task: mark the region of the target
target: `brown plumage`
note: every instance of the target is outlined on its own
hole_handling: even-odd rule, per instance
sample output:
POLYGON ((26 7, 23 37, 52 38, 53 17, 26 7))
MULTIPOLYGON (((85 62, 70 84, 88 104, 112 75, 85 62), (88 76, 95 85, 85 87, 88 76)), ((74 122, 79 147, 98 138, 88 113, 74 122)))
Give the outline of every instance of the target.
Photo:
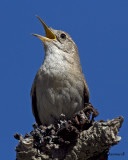
POLYGON ((48 125, 52 123, 55 123, 62 113, 65 114, 66 118, 68 119, 72 117, 74 113, 80 110, 84 107, 84 104, 89 102, 89 90, 82 71, 77 47, 73 40, 71 39, 70 35, 65 32, 57 30, 50 28, 38 17, 44 27, 46 33, 46 37, 41 36, 36 34, 32 34, 39 38, 43 41, 45 53, 45 57, 42 65, 37 73, 33 83, 31 91, 32 105, 32 110, 36 121, 39 125, 44 124, 48 125))

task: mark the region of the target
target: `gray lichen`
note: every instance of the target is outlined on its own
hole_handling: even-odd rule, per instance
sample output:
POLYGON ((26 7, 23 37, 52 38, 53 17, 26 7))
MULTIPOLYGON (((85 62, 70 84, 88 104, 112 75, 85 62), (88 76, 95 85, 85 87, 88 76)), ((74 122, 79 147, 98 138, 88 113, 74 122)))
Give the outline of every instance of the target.
POLYGON ((117 136, 119 129, 121 126, 123 122, 123 117, 119 117, 112 120, 108 120, 107 122, 101 121, 97 121, 93 122, 91 126, 88 129, 80 131, 74 140, 66 144, 61 142, 61 144, 51 142, 53 143, 46 144, 40 148, 38 148, 39 146, 36 148, 34 142, 35 144, 35 140, 32 135, 28 135, 23 138, 23 136, 19 135, 20 136, 16 139, 19 139, 19 143, 15 150, 16 150, 16 154, 17 160, 53 160, 82 160, 98 160, 102 159, 103 160, 107 160, 107 154, 110 148, 114 145, 118 144, 118 143, 121 139, 121 137, 117 136))

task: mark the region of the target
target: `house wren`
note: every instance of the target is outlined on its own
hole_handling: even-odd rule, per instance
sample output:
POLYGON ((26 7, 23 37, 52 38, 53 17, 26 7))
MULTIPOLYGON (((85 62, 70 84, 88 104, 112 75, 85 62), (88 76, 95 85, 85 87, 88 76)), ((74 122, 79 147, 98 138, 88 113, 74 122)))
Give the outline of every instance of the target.
POLYGON ((70 35, 63 31, 57 30, 50 28, 45 24, 41 18, 37 16, 44 28, 46 35, 46 37, 36 34, 31 34, 41 39, 44 45, 45 55, 43 63, 37 73, 34 80, 31 91, 32 105, 32 110, 36 121, 39 125, 43 124, 44 125, 54 124, 59 118, 62 113, 65 115, 66 119, 72 118, 73 114, 84 108, 84 104, 89 102, 89 90, 86 81, 82 72, 78 50, 76 45, 72 39, 71 39, 70 35))

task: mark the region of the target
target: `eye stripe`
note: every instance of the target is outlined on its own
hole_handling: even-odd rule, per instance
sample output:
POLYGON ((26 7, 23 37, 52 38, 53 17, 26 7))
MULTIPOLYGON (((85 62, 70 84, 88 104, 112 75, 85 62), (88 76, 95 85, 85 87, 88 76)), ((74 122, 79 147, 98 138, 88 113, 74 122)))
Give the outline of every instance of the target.
POLYGON ((56 38, 61 44, 61 42, 58 36, 56 36, 56 38))

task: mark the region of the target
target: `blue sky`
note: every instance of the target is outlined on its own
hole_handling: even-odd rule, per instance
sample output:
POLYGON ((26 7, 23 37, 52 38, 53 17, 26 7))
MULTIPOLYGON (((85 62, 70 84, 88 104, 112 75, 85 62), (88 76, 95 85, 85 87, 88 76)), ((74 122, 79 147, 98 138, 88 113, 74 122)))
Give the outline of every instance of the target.
POLYGON ((83 1, 69 0, 62 1, 58 0, 54 1, 34 0, 24 0, 20 1, 14 0, 5 0, 0 2, 0 57, 0 86, 1 90, 0 94, 1 100, 1 113, 0 120, 1 124, 0 141, 1 159, 9 160, 15 159, 15 153, 14 149, 18 142, 12 137, 16 131, 24 135, 24 134, 32 130, 32 125, 34 122, 34 118, 32 114, 31 108, 30 91, 33 80, 36 73, 42 63, 44 55, 44 52, 42 44, 40 40, 30 35, 32 33, 45 34, 41 24, 35 16, 38 15, 50 26, 54 28, 63 30, 69 33, 78 46, 82 66, 90 91, 91 98, 90 100, 96 109, 97 108, 100 114, 96 120, 104 119, 105 120, 112 119, 121 115, 124 117, 124 122, 119 134, 122 138, 121 142, 116 146, 112 147, 111 153, 124 153, 124 156, 109 156, 109 160, 124 160, 128 159, 128 154, 127 149, 128 145, 127 141, 128 129, 127 125, 128 123, 128 0, 90 0, 92 1, 87 0, 83 1))

